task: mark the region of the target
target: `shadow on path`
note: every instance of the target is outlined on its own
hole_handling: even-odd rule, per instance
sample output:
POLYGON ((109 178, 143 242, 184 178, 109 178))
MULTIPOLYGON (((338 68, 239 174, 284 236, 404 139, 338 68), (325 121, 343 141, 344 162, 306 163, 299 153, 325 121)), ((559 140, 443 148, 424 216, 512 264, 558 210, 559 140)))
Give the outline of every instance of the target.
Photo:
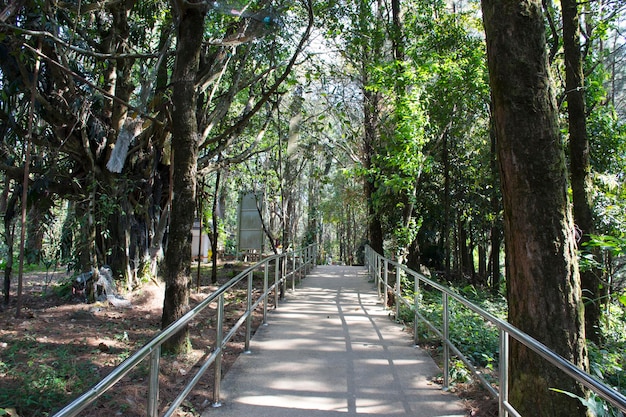
POLYGON ((423 417, 461 417, 466 415, 463 405, 455 395, 442 391, 440 386, 429 381, 440 372, 427 353, 413 346, 411 338, 400 326, 389 319, 364 268, 340 266, 318 266, 293 293, 289 291, 284 302, 267 317, 269 325, 260 327, 252 340, 250 354, 241 356, 230 370, 222 384, 222 407, 206 409, 202 417, 267 416, 400 416, 423 417))

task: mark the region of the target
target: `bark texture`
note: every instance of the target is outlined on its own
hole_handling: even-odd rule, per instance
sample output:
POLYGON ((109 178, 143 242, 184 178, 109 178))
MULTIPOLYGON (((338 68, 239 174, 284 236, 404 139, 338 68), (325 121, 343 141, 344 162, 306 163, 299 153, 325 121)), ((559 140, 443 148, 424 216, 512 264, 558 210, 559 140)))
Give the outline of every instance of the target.
MULTIPOLYGON (((566 91, 569 131, 570 170, 574 220, 579 234, 579 247, 584 250, 583 244, 590 239, 590 234, 594 233, 590 154, 586 122, 586 109, 583 85, 584 81, 580 36, 579 8, 576 0, 562 0, 563 34, 563 43, 565 59, 566 79, 566 91)), ((600 342, 600 332, 599 327, 602 311, 602 301, 606 295, 607 285, 602 285, 601 278, 601 272, 596 268, 590 268, 581 272, 581 280, 585 301, 585 330, 587 338, 595 342, 600 342)))
MULTIPOLYGON (((586 368, 586 359, 580 281, 577 263, 574 230, 567 193, 567 175, 564 148, 558 127, 558 111, 550 77, 541 4, 540 0, 482 0, 497 141, 497 148, 502 182, 507 269, 507 284, 510 322, 581 368, 586 368)), ((510 358, 510 401, 522 415, 553 417, 585 416, 585 410, 578 400, 549 390, 555 388, 583 396, 583 388, 517 343, 512 343, 510 358)))
MULTIPOLYGON (((202 44, 205 12, 198 8, 190 7, 180 11, 178 27, 178 40, 176 61, 172 78, 172 130, 173 172, 173 193, 168 241, 165 257, 165 278, 166 286, 162 322, 163 329, 188 311, 191 259, 191 230, 193 225, 195 206, 198 142, 198 131, 196 113, 197 94, 195 82, 202 44)), ((182 353, 188 349, 188 329, 186 328, 163 345, 164 350, 173 353, 182 353)))

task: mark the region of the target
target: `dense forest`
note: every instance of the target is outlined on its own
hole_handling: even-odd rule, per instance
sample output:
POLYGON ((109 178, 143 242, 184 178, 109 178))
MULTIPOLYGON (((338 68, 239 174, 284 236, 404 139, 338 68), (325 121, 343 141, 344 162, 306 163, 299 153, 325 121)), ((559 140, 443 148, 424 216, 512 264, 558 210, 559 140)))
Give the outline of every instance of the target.
MULTIPOLYGON (((211 2, 183 0, 65 1, 0 0, 0 215, 0 262, 4 271, 2 307, 20 316, 24 264, 65 265, 77 274, 109 265, 120 290, 132 290, 153 276, 167 283, 162 325, 170 324, 188 309, 191 257, 190 230, 198 219, 211 237, 213 271, 220 257, 237 255, 237 206, 242 194, 259 195, 268 254, 313 243, 320 246, 320 262, 361 263, 364 245, 454 285, 470 285, 507 298, 510 321, 587 370, 587 349, 606 349, 609 341, 622 341, 626 301, 626 4, 618 0, 571 1, 363 0, 211 2)), ((556 400, 562 416, 584 415, 579 403, 565 396, 548 397, 538 392, 555 381, 537 365, 512 371, 512 400, 522 403, 521 392, 532 392, 535 400, 519 408, 532 415, 550 415, 556 400)), ((185 332, 165 347, 173 352, 184 350, 185 332)), ((514 347, 512 361, 528 363, 527 353, 514 347)), ((582 387, 572 386, 570 392, 583 395, 582 387)))

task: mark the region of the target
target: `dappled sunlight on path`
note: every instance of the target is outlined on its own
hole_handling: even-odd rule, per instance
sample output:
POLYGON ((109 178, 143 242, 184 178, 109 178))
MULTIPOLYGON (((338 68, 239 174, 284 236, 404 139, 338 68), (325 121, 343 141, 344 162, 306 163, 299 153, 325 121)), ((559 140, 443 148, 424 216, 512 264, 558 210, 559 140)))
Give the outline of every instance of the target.
POLYGON ((318 266, 294 293, 289 292, 284 303, 268 317, 269 326, 259 328, 251 344, 252 353, 240 357, 223 382, 221 407, 207 409, 203 416, 308 416, 384 415, 389 416, 437 417, 464 416, 465 412, 459 399, 430 381, 439 371, 430 357, 422 350, 413 346, 410 335, 404 332, 401 326, 392 322, 377 297, 376 291, 363 268, 339 266, 318 266))

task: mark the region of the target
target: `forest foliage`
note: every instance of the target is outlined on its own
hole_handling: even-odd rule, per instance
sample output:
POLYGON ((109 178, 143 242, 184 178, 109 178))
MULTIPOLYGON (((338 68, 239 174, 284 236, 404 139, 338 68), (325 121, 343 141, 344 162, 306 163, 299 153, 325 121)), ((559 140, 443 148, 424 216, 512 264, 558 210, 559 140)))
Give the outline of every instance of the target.
MULTIPOLYGON (((212 255, 236 255, 237 205, 241 192, 262 193, 267 251, 277 251, 310 243, 320 244, 322 261, 360 264, 363 244, 379 242, 384 252, 416 269, 423 265, 444 280, 502 295, 506 291, 501 191, 492 126, 484 31, 478 1, 258 1, 246 2, 204 2, 202 36, 197 69, 193 75, 197 140, 197 214, 216 244, 212 255)), ((0 0, 0 166, 1 262, 4 272, 4 304, 9 304, 23 263, 62 264, 78 273, 110 265, 120 288, 131 289, 161 272, 173 196, 173 172, 177 151, 173 139, 173 99, 179 80, 174 80, 181 8, 190 6, 186 1, 68 2, 0 0)), ((596 270, 606 291, 585 301, 602 306, 604 345, 592 347, 598 373, 607 373, 607 361, 621 370, 623 360, 610 355, 621 345, 626 307, 626 70, 625 7, 620 1, 593 1, 582 4, 580 27, 595 234, 581 248, 580 266, 596 270)), ((550 63, 559 105, 562 139, 565 147, 569 138, 560 2, 544 1, 550 63)))

